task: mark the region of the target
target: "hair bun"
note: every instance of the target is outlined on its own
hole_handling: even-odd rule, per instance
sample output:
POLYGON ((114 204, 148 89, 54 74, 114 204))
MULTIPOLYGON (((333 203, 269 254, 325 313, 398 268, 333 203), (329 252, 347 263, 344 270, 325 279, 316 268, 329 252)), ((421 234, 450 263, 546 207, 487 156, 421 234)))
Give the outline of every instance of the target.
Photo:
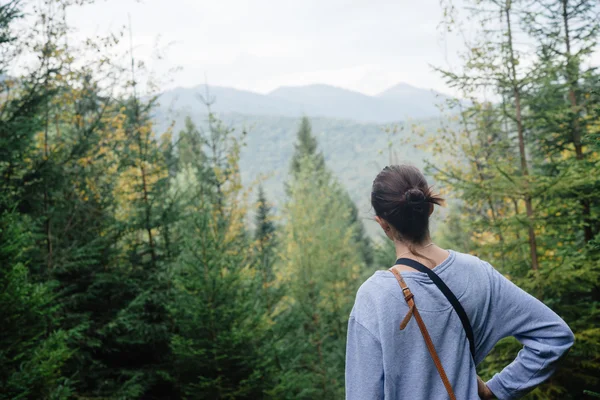
POLYGON ((405 198, 408 204, 420 204, 426 201, 425 195, 421 189, 417 188, 412 188, 408 190, 407 190, 405 194, 405 198))
POLYGON ((426 197, 422 190, 418 188, 412 188, 406 191, 405 196, 406 203, 411 211, 421 213, 425 210, 424 204, 426 201, 426 197))
POLYGON ((444 199, 434 194, 422 172, 414 166, 406 165, 393 165, 385 168, 379 173, 373 182, 371 198, 371 203, 377 216, 383 219, 396 229, 394 238, 416 244, 423 244, 428 237, 429 231, 429 218, 434 205, 440 205, 444 199))

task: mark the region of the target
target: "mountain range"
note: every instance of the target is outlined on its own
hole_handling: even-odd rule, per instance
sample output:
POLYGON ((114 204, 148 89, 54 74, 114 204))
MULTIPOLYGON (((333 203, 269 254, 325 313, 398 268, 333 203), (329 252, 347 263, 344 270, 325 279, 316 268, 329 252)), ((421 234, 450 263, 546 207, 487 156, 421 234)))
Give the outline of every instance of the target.
POLYGON ((259 115, 297 117, 304 115, 375 123, 387 123, 415 119, 431 118, 440 114, 437 106, 449 98, 445 95, 431 90, 414 87, 404 83, 400 83, 374 96, 328 85, 318 84, 303 86, 283 86, 265 94, 225 87, 200 85, 189 88, 176 88, 163 93, 159 100, 163 108, 192 112, 203 108, 198 96, 214 100, 212 110, 219 113, 236 113, 250 115, 259 115))

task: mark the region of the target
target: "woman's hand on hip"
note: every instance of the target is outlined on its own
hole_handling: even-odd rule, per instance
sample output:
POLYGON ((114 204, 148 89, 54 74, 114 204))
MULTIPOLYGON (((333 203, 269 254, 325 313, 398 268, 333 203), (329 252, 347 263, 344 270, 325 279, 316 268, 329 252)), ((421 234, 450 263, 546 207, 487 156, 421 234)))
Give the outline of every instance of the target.
POLYGON ((495 396, 483 380, 478 376, 477 378, 478 388, 478 392, 480 399, 485 400, 490 400, 495 399, 495 396))

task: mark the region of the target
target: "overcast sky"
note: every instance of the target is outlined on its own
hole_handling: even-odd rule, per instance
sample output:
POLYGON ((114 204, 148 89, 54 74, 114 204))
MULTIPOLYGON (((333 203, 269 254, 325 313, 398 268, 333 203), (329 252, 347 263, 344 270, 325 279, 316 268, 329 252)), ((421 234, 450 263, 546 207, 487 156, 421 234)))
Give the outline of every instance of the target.
POLYGON ((104 34, 128 24, 128 13, 132 17, 133 35, 136 57, 143 58, 151 54, 158 37, 160 46, 167 46, 167 58, 158 68, 165 72, 168 67, 182 67, 174 76, 172 86, 193 86, 204 82, 206 76, 209 84, 233 87, 265 93, 283 85, 301 85, 315 83, 325 83, 370 94, 375 94, 399 82, 450 93, 439 74, 432 70, 431 65, 444 67, 460 65, 457 55, 462 48, 462 41, 437 29, 443 14, 438 0, 146 0, 107 0, 72 11, 68 18, 82 36, 104 34))
POLYGON ((158 36, 162 46, 169 44, 166 62, 159 68, 182 67, 175 75, 172 86, 191 86, 202 83, 206 74, 209 83, 265 93, 279 86, 325 83, 373 95, 399 82, 448 92, 442 79, 429 65, 445 66, 457 60, 455 54, 460 48, 460 41, 443 35, 437 27, 441 18, 439 0, 212 0, 145 0, 138 2, 131 0, 107 0, 72 11, 69 15, 70 21, 83 36, 117 30, 126 24, 131 14, 136 55, 141 58, 151 53, 158 36))

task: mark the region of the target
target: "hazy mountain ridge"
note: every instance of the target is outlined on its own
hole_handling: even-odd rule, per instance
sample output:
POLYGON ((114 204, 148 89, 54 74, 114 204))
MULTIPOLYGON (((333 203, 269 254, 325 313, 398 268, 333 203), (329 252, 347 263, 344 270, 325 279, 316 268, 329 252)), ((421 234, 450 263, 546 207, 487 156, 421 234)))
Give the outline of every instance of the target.
POLYGON ((377 123, 388 123, 413 119, 433 118, 440 115, 437 105, 442 103, 450 97, 431 90, 418 88, 405 84, 396 85, 375 96, 371 96, 350 90, 322 84, 302 86, 284 86, 265 94, 219 86, 212 86, 200 85, 189 88, 177 88, 164 92, 160 97, 161 107, 192 112, 202 107, 198 95, 214 99, 213 110, 220 113, 237 113, 249 115, 261 115, 299 117, 303 115, 377 123))

